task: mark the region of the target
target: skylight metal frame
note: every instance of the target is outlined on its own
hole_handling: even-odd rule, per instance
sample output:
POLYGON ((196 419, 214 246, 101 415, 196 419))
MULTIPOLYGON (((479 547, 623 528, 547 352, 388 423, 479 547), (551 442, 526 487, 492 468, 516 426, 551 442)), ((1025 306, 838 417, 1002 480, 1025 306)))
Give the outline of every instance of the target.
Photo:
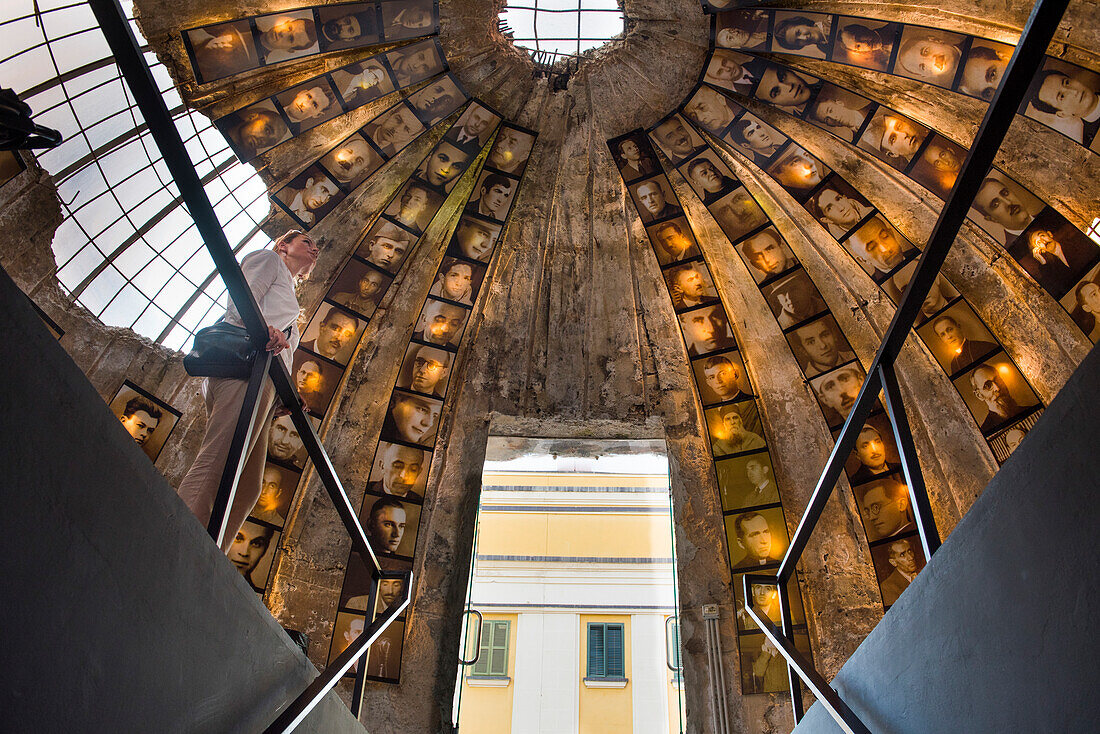
POLYGON ((582 21, 584 13, 615 13, 622 21, 621 28, 625 28, 625 15, 621 7, 612 8, 602 7, 598 8, 584 7, 584 0, 574 0, 576 8, 545 8, 546 0, 542 0, 543 6, 539 4, 540 0, 530 0, 530 4, 506 2, 504 12, 514 10, 532 12, 532 36, 516 36, 515 29, 511 29, 513 43, 518 47, 534 52, 544 58, 548 55, 552 58, 551 64, 560 58, 577 59, 589 50, 598 46, 594 45, 581 49, 582 42, 606 43, 616 36, 622 34, 622 29, 613 36, 586 37, 582 35, 582 21), (576 37, 539 35, 538 30, 539 18, 541 14, 576 14, 576 37), (568 42, 575 43, 575 50, 571 52, 561 49, 560 45, 568 42), (542 44, 555 44, 556 48, 544 48, 542 44))

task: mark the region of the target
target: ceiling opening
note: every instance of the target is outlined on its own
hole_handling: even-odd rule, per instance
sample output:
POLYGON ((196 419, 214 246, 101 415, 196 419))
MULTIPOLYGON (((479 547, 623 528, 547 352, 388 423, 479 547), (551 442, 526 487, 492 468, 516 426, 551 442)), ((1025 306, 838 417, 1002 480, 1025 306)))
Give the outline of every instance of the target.
POLYGON ((536 61, 551 64, 561 58, 575 58, 587 51, 600 47, 622 34, 624 27, 624 16, 619 0, 509 0, 500 14, 500 26, 503 33, 510 34, 515 45, 532 53, 536 61))

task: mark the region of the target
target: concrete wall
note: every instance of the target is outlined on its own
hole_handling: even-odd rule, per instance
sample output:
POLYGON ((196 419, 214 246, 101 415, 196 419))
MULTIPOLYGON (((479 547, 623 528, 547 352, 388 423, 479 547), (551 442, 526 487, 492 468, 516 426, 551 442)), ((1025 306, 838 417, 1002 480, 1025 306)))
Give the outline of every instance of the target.
MULTIPOLYGON (((0 557, 4 557, 5 601, 0 606, 0 666, 5 671, 0 702, 0 728, 6 731, 259 732, 317 673, 110 412, 85 376, 60 347, 6 273, 0 270, 0 339, 11 348, 0 368, 0 462, 5 466, 4 511, 0 516, 0 557)), ((364 730, 332 693, 305 724, 304 731, 359 732, 364 730)))
MULTIPOLYGON (((939 551, 838 674, 832 685, 872 730, 896 734, 959 731, 1095 732, 1100 715, 1097 618, 1100 613, 1100 557, 1097 553, 1096 528, 1100 522, 1100 458, 1095 451, 1100 428, 1100 349, 1094 349, 939 551)), ((825 710, 815 704, 794 732, 808 734, 841 731, 825 710)))

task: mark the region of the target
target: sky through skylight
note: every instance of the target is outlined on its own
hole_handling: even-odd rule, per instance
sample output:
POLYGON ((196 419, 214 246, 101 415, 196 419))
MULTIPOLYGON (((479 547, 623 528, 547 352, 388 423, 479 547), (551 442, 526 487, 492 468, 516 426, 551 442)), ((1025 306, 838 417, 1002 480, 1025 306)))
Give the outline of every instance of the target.
POLYGON ((514 45, 526 49, 550 52, 558 55, 573 56, 603 45, 623 31, 624 25, 622 12, 617 0, 509 0, 499 17, 513 33, 514 45))

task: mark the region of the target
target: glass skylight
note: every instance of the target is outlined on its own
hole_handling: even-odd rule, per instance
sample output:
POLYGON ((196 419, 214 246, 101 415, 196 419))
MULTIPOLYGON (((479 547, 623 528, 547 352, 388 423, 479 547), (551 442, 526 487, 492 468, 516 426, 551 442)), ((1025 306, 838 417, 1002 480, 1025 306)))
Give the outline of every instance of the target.
POLYGON ((618 0, 509 0, 500 15, 502 31, 511 33, 516 47, 548 54, 550 64, 559 57, 575 57, 586 51, 603 45, 624 31, 624 17, 618 0))

